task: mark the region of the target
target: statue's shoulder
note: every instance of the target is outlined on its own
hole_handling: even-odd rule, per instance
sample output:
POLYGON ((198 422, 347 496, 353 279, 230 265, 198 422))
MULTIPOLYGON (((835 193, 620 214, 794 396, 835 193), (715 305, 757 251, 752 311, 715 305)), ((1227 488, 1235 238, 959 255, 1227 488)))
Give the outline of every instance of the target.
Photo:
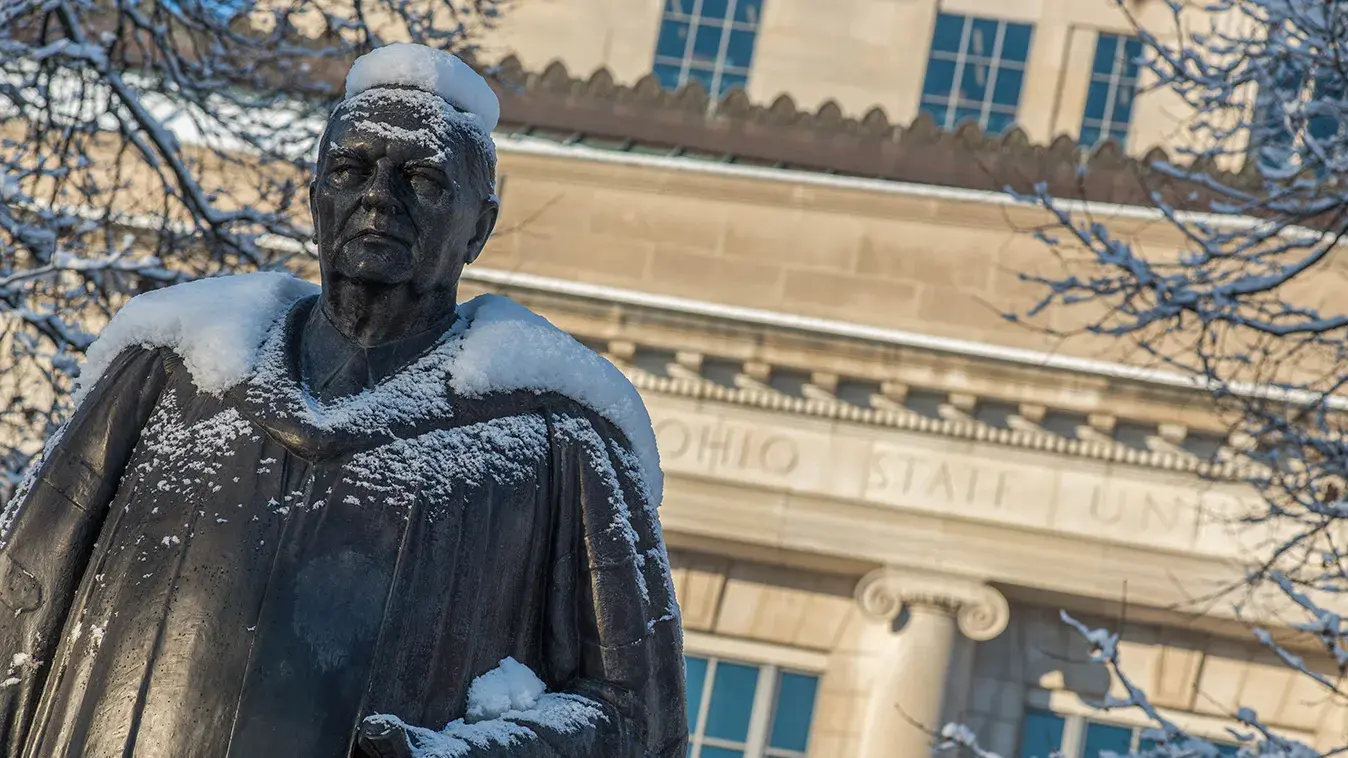
POLYGON ((624 444, 642 460, 648 482, 657 493, 660 473, 652 423, 642 398, 629 378, 608 360, 524 306, 500 295, 482 295, 460 306, 460 311, 469 323, 449 374, 450 389, 461 396, 476 397, 525 391, 553 398, 552 408, 578 416, 593 416, 599 420, 596 431, 617 430, 624 444))
POLYGON ((318 286, 284 273, 264 272, 191 281, 142 294, 122 306, 87 352, 79 382, 79 389, 91 387, 120 354, 135 347, 168 351, 180 359, 200 391, 219 395, 247 378, 255 367, 258 351, 269 332, 299 300, 318 293, 318 286))

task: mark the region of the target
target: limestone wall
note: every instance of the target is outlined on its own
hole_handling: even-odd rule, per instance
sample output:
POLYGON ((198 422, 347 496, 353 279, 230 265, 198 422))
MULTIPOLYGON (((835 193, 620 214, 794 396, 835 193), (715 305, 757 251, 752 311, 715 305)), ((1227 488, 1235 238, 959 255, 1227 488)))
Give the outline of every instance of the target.
MULTIPOLYGON (((1034 24, 1034 35, 1018 120, 1033 142, 1047 142, 1060 133, 1075 136, 1080 128, 1097 32, 1129 34, 1133 25, 1112 0, 906 0, 837 0, 825 4, 809 0, 765 0, 748 88, 752 101, 765 103, 786 92, 809 109, 832 99, 847 113, 858 116, 879 105, 894 123, 906 123, 917 115, 933 24, 939 11, 1034 24)), ((483 42, 487 58, 498 59, 513 52, 530 69, 540 69, 556 58, 563 61, 572 72, 584 73, 606 66, 619 82, 630 83, 651 71, 663 0, 535 0, 514 5, 483 42)), ((1147 94, 1138 99, 1129 148, 1138 155, 1156 145, 1177 143, 1185 137, 1174 125, 1187 114, 1181 102, 1170 94, 1147 94)), ((1172 27, 1163 4, 1131 3, 1128 10, 1161 34, 1172 27)))

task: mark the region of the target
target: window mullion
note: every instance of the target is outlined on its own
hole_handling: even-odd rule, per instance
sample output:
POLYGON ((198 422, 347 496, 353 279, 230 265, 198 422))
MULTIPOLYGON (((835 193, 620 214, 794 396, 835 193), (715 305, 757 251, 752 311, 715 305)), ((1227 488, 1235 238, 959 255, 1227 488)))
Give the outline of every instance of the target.
POLYGON ((709 657, 707 670, 704 681, 701 701, 698 705, 698 713, 694 733, 691 737, 694 744, 694 748, 691 754, 691 758, 699 758, 702 744, 702 737, 704 733, 709 710, 709 704, 714 694, 715 676, 718 662, 716 658, 709 657))
POLYGON ((688 36, 680 67, 679 86, 681 87, 687 84, 694 52, 694 47, 698 29, 701 21, 701 8, 703 0, 695 0, 687 20, 688 26, 688 36))
POLYGON ((1008 27, 1007 22, 998 22, 988 65, 988 78, 986 84, 986 89, 980 109, 980 124, 984 130, 989 129, 991 110, 995 101, 994 90, 998 74, 1002 61, 1002 51, 1004 40, 1008 27))
POLYGON ((775 701, 778 678, 778 668, 774 665, 765 665, 760 668, 750 720, 748 736, 745 751, 745 758, 763 758, 766 749, 773 707, 775 701))
POLYGON ((1082 752, 1084 747, 1085 729, 1085 720, 1079 716, 1069 716, 1065 719, 1062 737, 1062 751, 1066 758, 1082 758, 1082 752))
POLYGON ((720 20, 721 32, 717 55, 714 64, 712 84, 709 107, 714 110, 716 104, 719 100, 719 95, 721 88, 721 83, 728 53, 728 47, 734 13, 737 4, 736 0, 729 0, 725 18, 720 20))
POLYGON ((973 21, 971 17, 965 17, 956 56, 956 63, 951 95, 945 116, 944 123, 940 126, 944 129, 952 129, 956 122, 956 114, 963 98, 962 87, 963 72, 967 64, 968 52, 971 42, 973 21))

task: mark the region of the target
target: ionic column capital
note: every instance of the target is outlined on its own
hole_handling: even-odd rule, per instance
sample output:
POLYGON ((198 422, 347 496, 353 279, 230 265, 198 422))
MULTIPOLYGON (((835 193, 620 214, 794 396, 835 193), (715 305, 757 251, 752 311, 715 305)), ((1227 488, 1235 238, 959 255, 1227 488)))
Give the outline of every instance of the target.
POLYGON ((953 576, 886 567, 869 572, 857 585, 855 596, 863 614, 875 620, 892 622, 906 606, 913 606, 939 609, 953 614, 963 635, 975 641, 986 641, 995 638, 1008 626, 1010 615, 1009 603, 1000 592, 984 583, 953 576))

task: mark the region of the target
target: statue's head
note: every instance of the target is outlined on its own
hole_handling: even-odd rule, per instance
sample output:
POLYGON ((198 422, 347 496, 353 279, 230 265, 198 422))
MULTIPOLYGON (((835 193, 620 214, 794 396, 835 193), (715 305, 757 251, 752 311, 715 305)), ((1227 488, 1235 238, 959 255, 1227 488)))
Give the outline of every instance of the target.
POLYGON ((347 79, 347 96, 331 115, 320 145, 316 176, 310 187, 310 201, 325 290, 337 282, 367 286, 405 288, 409 294, 438 293, 453 298, 462 269, 480 254, 496 222, 498 204, 494 193, 495 151, 489 134, 499 112, 495 97, 481 77, 449 54, 414 45, 391 45, 359 59, 347 79))

